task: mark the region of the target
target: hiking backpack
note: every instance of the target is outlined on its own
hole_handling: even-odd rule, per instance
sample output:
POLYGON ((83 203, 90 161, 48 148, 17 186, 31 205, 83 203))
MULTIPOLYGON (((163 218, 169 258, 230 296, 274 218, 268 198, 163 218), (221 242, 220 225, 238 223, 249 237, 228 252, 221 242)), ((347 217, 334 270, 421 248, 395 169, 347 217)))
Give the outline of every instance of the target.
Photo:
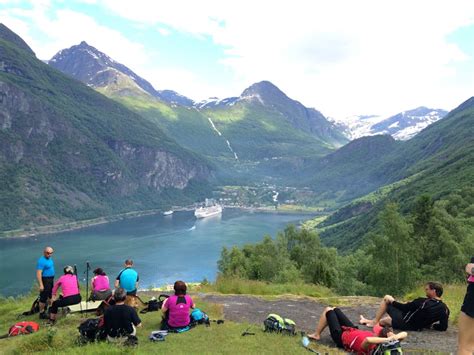
POLYGON ((190 316, 191 321, 189 325, 194 326, 200 324, 206 324, 206 326, 210 326, 210 320, 208 315, 200 309, 197 308, 193 310, 190 316))
POLYGON ((143 314, 149 312, 156 311, 160 310, 162 306, 165 299, 169 297, 168 295, 162 294, 157 298, 159 299, 152 299, 146 303, 147 305, 148 306, 139 312, 143 314))
POLYGON ((395 340, 386 343, 382 343, 377 346, 371 353, 371 355, 396 355, 403 354, 403 353, 400 342, 395 340))
POLYGON ((9 328, 8 336, 10 337, 13 336, 30 334, 35 332, 39 330, 39 324, 35 322, 31 321, 22 321, 24 322, 20 322, 16 323, 9 328))
POLYGON ((34 301, 29 311, 26 311, 21 314, 21 315, 17 317, 20 318, 20 316, 25 316, 32 315, 38 313, 39 313, 39 295, 34 301))
POLYGON ((103 316, 99 318, 95 318, 87 319, 80 324, 78 328, 80 335, 82 340, 86 342, 93 342, 97 340, 105 339, 105 334, 103 330, 104 322, 103 316))
POLYGON ((285 334, 290 335, 296 335, 296 325, 294 321, 290 319, 284 318, 276 314, 269 314, 263 323, 265 332, 276 332, 285 334))

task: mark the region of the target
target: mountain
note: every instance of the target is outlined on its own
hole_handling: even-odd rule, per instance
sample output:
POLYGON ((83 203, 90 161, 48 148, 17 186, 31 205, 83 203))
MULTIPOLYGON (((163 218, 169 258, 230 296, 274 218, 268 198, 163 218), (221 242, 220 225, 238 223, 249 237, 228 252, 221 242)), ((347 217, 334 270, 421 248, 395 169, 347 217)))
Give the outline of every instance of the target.
POLYGON ((327 120, 320 112, 313 108, 307 108, 299 102, 290 98, 276 86, 268 81, 263 81, 254 84, 244 90, 239 97, 232 97, 220 100, 214 99, 199 103, 196 106, 203 110, 207 110, 217 109, 221 111, 227 108, 232 109, 236 105, 247 105, 247 107, 256 106, 263 109, 276 116, 282 116, 286 122, 296 129, 310 134, 330 145, 338 147, 348 142, 347 140, 336 127, 336 126, 327 120))
POLYGON ((427 126, 445 117, 448 112, 440 109, 432 109, 424 107, 418 107, 418 108, 400 113, 396 115, 383 120, 371 126, 371 133, 380 134, 390 134, 396 139, 403 140, 407 140, 411 138, 427 126))
POLYGON ((94 88, 102 88, 125 96, 132 95, 140 96, 148 94, 170 104, 176 104, 184 106, 192 106, 194 101, 171 90, 155 90, 153 86, 147 81, 136 74, 130 69, 124 65, 117 62, 105 54, 83 41, 79 44, 60 51, 49 60, 48 64, 57 69, 94 88))
POLYGON ((193 108, 168 106, 151 98, 115 95, 108 93, 109 96, 123 103, 156 124, 183 146, 205 156, 216 168, 224 184, 244 184, 268 179, 272 180, 287 177, 292 178, 302 161, 307 158, 324 156, 347 141, 320 113, 313 109, 307 109, 299 103, 288 98, 279 90, 280 97, 269 99, 266 95, 262 95, 265 99, 264 103, 254 99, 246 89, 240 97, 198 103, 193 108), (287 99, 288 107, 281 103, 280 98, 287 99))
POLYGON ((341 120, 330 119, 349 139, 356 139, 365 136, 384 134, 389 134, 397 140, 407 140, 413 137, 418 133, 429 125, 443 118, 448 112, 441 109, 433 109, 422 106, 412 110, 402 112, 390 117, 386 118, 376 115, 351 116, 341 120))
POLYGON ((36 56, 35 55, 35 54, 31 48, 28 45, 22 38, 12 31, 6 26, 4 24, 0 23, 0 38, 13 44, 18 48, 23 50, 25 51, 30 55, 36 56))
MULTIPOLYGON (((448 113, 446 117, 434 123, 406 142, 399 142, 387 151, 381 152, 377 160, 370 162, 359 161, 354 168, 354 175, 363 174, 365 180, 375 179, 380 189, 376 192, 351 203, 325 222, 322 237, 327 243, 345 249, 354 247, 360 244, 365 234, 375 227, 376 215, 387 201, 398 201, 403 211, 409 210, 417 197, 422 194, 429 194, 434 200, 439 199, 466 187, 472 187, 474 179, 474 113, 474 97, 463 103, 456 109, 448 113)), ((347 193, 346 186, 332 187, 333 194, 347 193)), ((344 163, 340 162, 337 166, 333 166, 336 175, 345 171, 344 163)), ((366 137, 365 139, 372 139, 375 137, 366 137)))
POLYGON ((23 228, 33 225, 45 225, 87 219, 130 211, 168 207, 172 204, 193 202, 201 192, 207 193, 208 179, 212 177, 212 171, 209 165, 196 155, 182 148, 173 140, 169 138, 155 125, 132 111, 81 83, 61 73, 39 60, 14 36, 3 28, 0 34, 0 209, 0 231, 23 228))
POLYGON ((216 169, 218 177, 223 178, 225 183, 235 183, 239 184, 257 180, 270 179, 284 175, 293 174, 302 160, 309 157, 319 157, 329 153, 348 141, 318 110, 307 108, 297 101, 290 99, 272 83, 266 81, 252 85, 244 91, 240 97, 221 100, 213 99, 198 103, 193 103, 186 101, 176 104, 180 100, 187 100, 174 92, 164 91, 159 96, 147 85, 132 75, 130 70, 94 48, 83 42, 79 45, 61 51, 50 60, 49 64, 67 74, 84 82, 102 93, 132 109, 159 127, 182 146, 191 150, 207 158, 216 169), (103 80, 104 76, 110 79, 103 80))

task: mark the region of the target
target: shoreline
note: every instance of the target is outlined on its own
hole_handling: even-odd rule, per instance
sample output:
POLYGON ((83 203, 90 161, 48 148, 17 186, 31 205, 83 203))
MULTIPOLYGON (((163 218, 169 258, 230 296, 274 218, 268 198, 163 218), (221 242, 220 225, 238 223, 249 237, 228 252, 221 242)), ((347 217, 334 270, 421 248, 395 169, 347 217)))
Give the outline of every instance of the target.
POLYGON ((163 212, 160 210, 146 210, 144 211, 133 211, 117 215, 105 216, 87 220, 68 222, 60 224, 32 227, 25 229, 13 230, 0 232, 0 238, 25 238, 58 233, 67 232, 104 224, 116 222, 122 220, 158 214, 163 212))
MULTIPOLYGON (((32 227, 24 229, 20 229, 0 232, 0 238, 26 238, 51 234, 58 233, 68 232, 99 225, 111 223, 127 219, 137 218, 146 216, 162 214, 163 210, 153 209, 154 210, 134 211, 116 215, 105 216, 87 220, 68 222, 60 224, 32 227)), ((299 214, 313 216, 325 214, 324 212, 311 209, 283 209, 276 209, 270 206, 262 207, 223 205, 224 209, 239 209, 245 211, 278 214, 299 214)), ((195 207, 187 206, 176 207, 173 211, 175 212, 184 211, 191 211, 195 209, 195 207)))

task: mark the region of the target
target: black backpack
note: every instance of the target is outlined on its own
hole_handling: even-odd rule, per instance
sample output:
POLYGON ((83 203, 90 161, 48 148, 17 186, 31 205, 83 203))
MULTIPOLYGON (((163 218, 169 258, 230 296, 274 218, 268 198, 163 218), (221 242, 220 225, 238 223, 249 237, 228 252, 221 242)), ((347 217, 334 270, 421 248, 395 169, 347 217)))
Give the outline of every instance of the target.
POLYGON ((106 335, 103 326, 103 319, 104 318, 100 317, 96 318, 87 319, 80 324, 78 328, 82 341, 87 342, 93 342, 99 340, 105 339, 106 335))
POLYGON ((38 313, 39 313, 39 295, 34 301, 29 311, 26 311, 22 313, 19 317, 21 316, 25 316, 32 315, 38 313))
POLYGON ((160 310, 165 299, 169 297, 168 295, 162 294, 157 298, 159 299, 151 299, 151 300, 147 302, 147 307, 139 312, 143 314, 149 312, 156 311, 160 310))

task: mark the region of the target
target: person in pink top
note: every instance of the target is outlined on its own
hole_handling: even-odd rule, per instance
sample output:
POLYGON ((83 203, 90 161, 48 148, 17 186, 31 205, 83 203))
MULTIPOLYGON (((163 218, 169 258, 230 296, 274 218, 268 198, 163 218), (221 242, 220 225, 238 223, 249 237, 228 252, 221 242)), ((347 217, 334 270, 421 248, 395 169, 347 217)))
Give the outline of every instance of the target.
POLYGON ((162 307, 162 311, 165 316, 162 328, 170 330, 177 330, 189 326, 190 322, 190 309, 195 308, 192 298, 186 294, 187 288, 186 284, 182 281, 176 281, 174 284, 174 288, 175 294, 164 301, 162 307))
POLYGON ((58 310, 59 307, 65 307, 65 306, 77 304, 81 302, 81 297, 79 289, 78 282, 76 275, 74 275, 74 268, 71 266, 66 266, 64 269, 64 275, 61 276, 54 285, 52 292, 52 298, 53 302, 50 311, 49 320, 51 324, 55 323, 58 310), (62 288, 62 296, 57 297, 58 288, 62 288))
POLYGON ((105 300, 111 296, 112 292, 110 288, 109 279, 105 272, 104 272, 102 268, 97 268, 93 271, 95 275, 91 281, 92 290, 90 298, 93 301, 101 300, 105 300))

